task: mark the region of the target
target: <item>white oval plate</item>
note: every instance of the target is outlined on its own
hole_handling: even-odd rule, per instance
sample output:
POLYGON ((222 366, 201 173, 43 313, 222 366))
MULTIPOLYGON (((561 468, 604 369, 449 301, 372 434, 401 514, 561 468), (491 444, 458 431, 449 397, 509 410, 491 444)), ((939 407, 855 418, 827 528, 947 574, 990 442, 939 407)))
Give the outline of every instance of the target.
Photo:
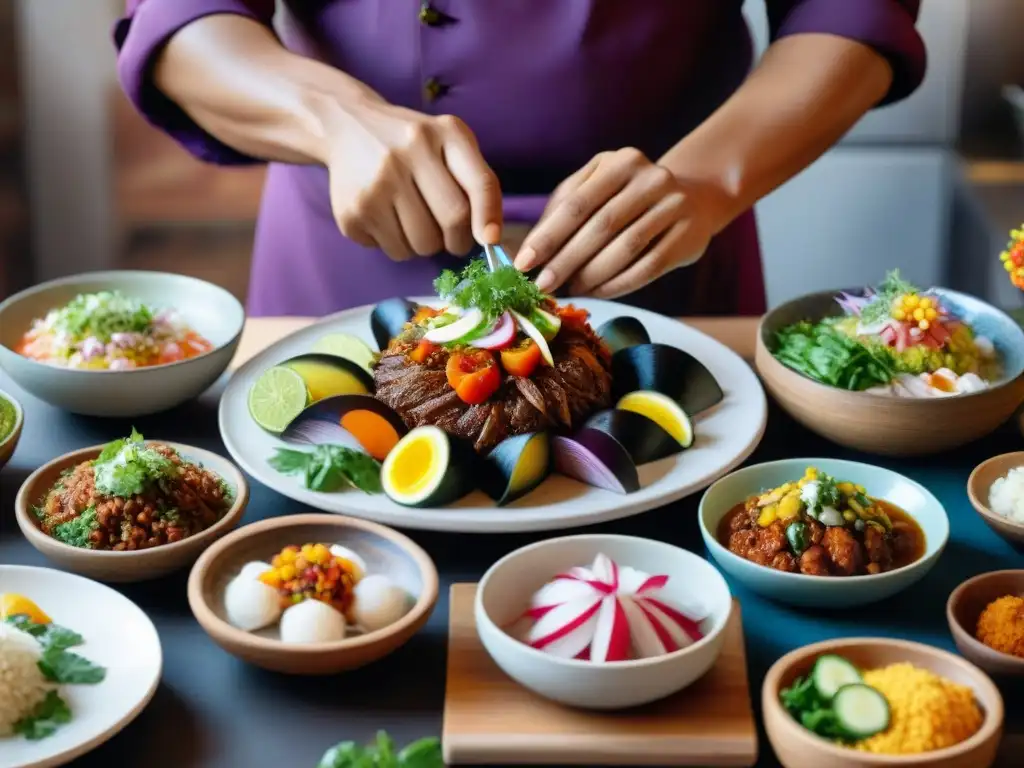
MULTIPOLYGON (((371 306, 342 311, 282 339, 242 366, 231 378, 220 402, 219 425, 225 445, 236 462, 249 474, 277 492, 317 509, 356 516, 399 527, 460 532, 515 532, 565 529, 625 517, 664 505, 702 489, 732 469, 752 453, 763 435, 767 414, 765 394, 754 372, 739 356, 719 342, 679 322, 645 310, 605 301, 582 299, 573 303, 590 311, 594 327, 616 316, 630 315, 642 321, 653 341, 665 343, 689 352, 707 367, 725 391, 723 401, 697 418, 694 446, 678 455, 640 467, 641 490, 623 496, 553 474, 539 488, 511 505, 499 508, 479 490, 446 508, 412 509, 394 503, 384 495, 369 495, 353 489, 327 494, 306 490, 298 478, 278 474, 266 462, 284 442, 257 426, 248 413, 247 393, 263 371, 296 355, 310 352, 316 340, 329 333, 342 332, 359 336, 375 348, 370 326, 371 306)), ((413 299, 425 304, 437 303, 427 299, 413 299)))
POLYGON ((22 594, 35 602, 56 623, 82 635, 86 643, 71 650, 106 668, 106 678, 97 685, 61 685, 60 694, 72 710, 72 720, 47 738, 32 742, 19 736, 0 738, 0 765, 4 768, 48 768, 65 764, 104 743, 128 725, 146 706, 155 692, 161 676, 162 652, 159 637, 151 621, 139 607, 113 589, 79 576, 47 568, 0 565, 0 593, 10 592, 22 594))

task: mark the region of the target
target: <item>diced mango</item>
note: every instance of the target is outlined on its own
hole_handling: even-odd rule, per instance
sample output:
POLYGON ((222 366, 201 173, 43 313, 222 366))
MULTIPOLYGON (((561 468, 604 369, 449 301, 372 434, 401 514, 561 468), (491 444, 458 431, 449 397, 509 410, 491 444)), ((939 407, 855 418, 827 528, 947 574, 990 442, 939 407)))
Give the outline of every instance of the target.
POLYGON ((758 525, 762 527, 767 527, 777 520, 778 506, 771 504, 763 508, 758 518, 758 525))
POLYGON ((787 520, 797 517, 800 513, 802 507, 799 492, 789 492, 779 503, 778 508, 777 515, 778 519, 787 520))

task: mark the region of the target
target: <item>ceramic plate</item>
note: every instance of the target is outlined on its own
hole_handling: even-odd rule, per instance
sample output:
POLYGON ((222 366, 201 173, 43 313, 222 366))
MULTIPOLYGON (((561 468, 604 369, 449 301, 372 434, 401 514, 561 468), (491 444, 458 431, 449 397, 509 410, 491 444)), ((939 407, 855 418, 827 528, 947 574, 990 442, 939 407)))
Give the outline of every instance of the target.
POLYGON ((97 685, 60 685, 60 693, 73 712, 73 719, 54 734, 39 741, 29 741, 20 737, 0 738, 0 765, 4 768, 47 768, 64 764, 102 744, 120 731, 142 711, 153 695, 159 682, 162 668, 162 650, 156 629, 143 611, 116 591, 85 578, 46 568, 0 565, 0 591, 22 594, 37 603, 55 623, 76 631, 84 637, 85 643, 73 651, 106 668, 106 678, 97 685))
MULTIPOLYGON (((327 495, 306 490, 299 479, 276 473, 266 461, 283 442, 257 426, 248 413, 247 396, 250 387, 265 370, 296 355, 310 352, 316 340, 329 333, 342 332, 358 336, 374 347, 369 321, 372 306, 343 311, 284 338, 248 362, 233 375, 220 402, 219 425, 226 446, 237 463, 253 477, 286 496, 320 510, 348 514, 400 527, 463 532, 506 532, 564 529, 629 516, 666 504, 700 490, 741 463, 755 449, 763 434, 767 416, 765 395, 754 372, 739 356, 717 341, 677 321, 643 310, 610 302, 583 299, 573 302, 589 311, 594 327, 612 318, 629 314, 642 322, 653 341, 675 346, 693 355, 707 367, 724 390, 724 400, 695 419, 695 444, 683 453, 640 467, 641 490, 626 496, 594 488, 554 474, 537 489, 511 505, 499 508, 481 492, 475 492, 448 507, 424 509, 403 508, 383 495, 369 495, 353 489, 327 495)), ((434 300, 418 299, 428 305, 434 300)))

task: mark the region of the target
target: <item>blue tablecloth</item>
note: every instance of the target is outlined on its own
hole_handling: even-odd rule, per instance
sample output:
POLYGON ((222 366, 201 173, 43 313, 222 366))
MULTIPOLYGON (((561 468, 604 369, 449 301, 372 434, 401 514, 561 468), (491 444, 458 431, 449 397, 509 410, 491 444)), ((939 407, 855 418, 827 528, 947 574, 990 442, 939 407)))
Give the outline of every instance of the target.
MULTIPOLYGON (((453 582, 474 581, 500 556, 543 535, 478 536, 409 532, 435 559, 442 578, 442 598, 427 628, 398 653, 378 664, 337 678, 302 679, 266 673, 236 661, 214 645, 193 620, 185 596, 186 573, 157 582, 120 588, 149 613, 158 627, 166 655, 163 681, 151 705, 121 735, 73 764, 82 768, 118 766, 156 768, 314 768, 323 750, 342 739, 369 740, 378 728, 388 729, 399 742, 440 732, 444 682, 447 588, 453 582)), ((951 520, 951 540, 939 564, 921 583, 887 602, 844 612, 803 611, 771 603, 731 584, 743 607, 752 698, 759 709, 760 681, 773 660, 793 648, 828 638, 869 635, 901 637, 953 649, 944 614, 945 598, 963 580, 983 571, 1024 567, 1024 556, 986 527, 968 503, 964 487, 971 469, 986 457, 1021 448, 1022 436, 1013 425, 963 450, 941 456, 907 460, 875 459, 831 445, 796 426, 786 415, 773 408, 766 437, 750 462, 789 457, 834 457, 874 462, 894 469, 926 485, 944 504, 951 520)), ((21 393, 0 373, 0 386, 20 399, 26 410, 24 436, 11 464, 0 475, 0 563, 48 564, 23 540, 13 520, 12 506, 18 487, 30 471, 59 454, 126 434, 132 423, 70 416, 21 393)), ((224 453, 216 426, 217 389, 196 402, 160 416, 137 420, 134 425, 148 437, 176 441, 224 453)), ((638 517, 593 528, 661 539, 704 553, 698 530, 695 498, 638 517)), ((1007 734, 1001 767, 1024 765, 1024 685, 1001 684, 1007 706, 1007 734)), ((245 522, 303 510, 300 506, 254 483, 245 522)), ((777 766, 762 732, 760 766, 777 766)))

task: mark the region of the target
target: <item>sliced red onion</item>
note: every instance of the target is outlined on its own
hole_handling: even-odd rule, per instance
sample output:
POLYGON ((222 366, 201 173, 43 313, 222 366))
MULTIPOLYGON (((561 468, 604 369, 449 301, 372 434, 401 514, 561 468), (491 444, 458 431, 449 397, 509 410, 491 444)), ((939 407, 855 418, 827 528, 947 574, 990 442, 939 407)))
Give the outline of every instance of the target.
POLYGON ((486 335, 469 343, 474 347, 484 349, 500 349, 511 345, 515 339, 516 333, 516 325, 510 313, 506 312, 501 315, 496 323, 486 335))

